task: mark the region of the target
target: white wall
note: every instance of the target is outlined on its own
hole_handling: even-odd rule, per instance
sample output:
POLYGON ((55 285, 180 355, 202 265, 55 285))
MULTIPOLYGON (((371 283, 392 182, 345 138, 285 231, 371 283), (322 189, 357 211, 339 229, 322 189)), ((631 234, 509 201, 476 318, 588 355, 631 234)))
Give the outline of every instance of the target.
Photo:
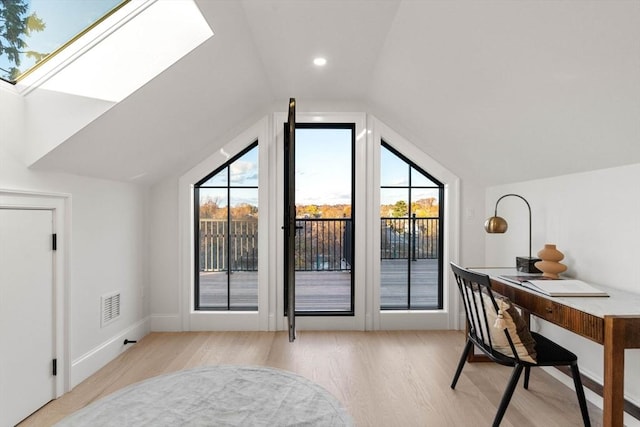
POLYGON ((178 176, 172 176, 154 185, 150 191, 149 206, 150 216, 149 247, 150 263, 149 280, 151 291, 150 301, 151 313, 151 330, 158 331, 181 331, 181 293, 179 271, 180 254, 178 208, 178 176))
MULTIPOLYGON (((562 262, 569 268, 564 276, 577 278, 589 282, 640 293, 640 210, 640 193, 637 186, 640 181, 640 164, 487 188, 485 217, 492 216, 497 198, 506 193, 516 193, 526 198, 532 207, 532 242, 534 256, 545 243, 555 244, 566 256, 562 262)), ((518 198, 510 197, 500 201, 498 214, 508 220, 509 229, 505 235, 486 235, 486 266, 515 266, 515 255, 524 255, 527 247, 527 220, 526 205, 518 198)), ((602 384, 603 370, 602 347, 540 320, 536 325, 547 335, 561 342, 579 356, 581 371, 602 384)), ((640 382, 630 380, 640 378, 640 350, 627 350, 625 365, 625 396, 636 404, 640 406, 640 382)))
POLYGON ((148 302, 146 243, 146 190, 130 184, 93 179, 70 175, 35 172, 28 169, 23 160, 25 140, 24 99, 10 88, 0 85, 0 116, 3 122, 0 144, 0 189, 69 195, 70 209, 66 212, 70 244, 67 251, 68 279, 68 345, 70 368, 70 386, 74 386, 124 350, 123 338, 136 339, 142 337, 148 330, 148 302), (100 296, 115 291, 121 291, 121 317, 102 329, 100 321, 100 296))
POLYGON ((485 265, 485 246, 484 242, 485 234, 483 228, 483 224, 485 220, 485 187, 479 183, 466 180, 461 181, 460 201, 460 233, 459 258, 457 261, 460 265, 469 266, 481 266, 485 265))
POLYGON ((26 124, 25 132, 26 150, 24 159, 26 164, 30 165, 54 149, 68 138, 104 113, 114 105, 115 103, 106 101, 41 89, 36 89, 24 97, 26 124))

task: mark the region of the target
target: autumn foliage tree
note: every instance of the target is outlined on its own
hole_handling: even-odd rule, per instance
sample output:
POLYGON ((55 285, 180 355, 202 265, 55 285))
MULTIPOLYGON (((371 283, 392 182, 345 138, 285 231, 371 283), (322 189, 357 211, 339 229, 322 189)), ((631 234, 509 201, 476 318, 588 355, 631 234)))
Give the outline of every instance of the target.
POLYGON ((328 219, 332 218, 334 219, 351 218, 351 205, 342 204, 332 205, 319 205, 311 204, 309 205, 296 205, 296 216, 299 218, 305 218, 316 219, 323 218, 328 219))
MULTIPOLYGON (((439 216, 439 205, 437 199, 433 197, 422 199, 411 202, 411 215, 415 214, 416 218, 435 218, 439 216)), ((401 199, 394 204, 381 205, 380 210, 380 217, 386 217, 402 218, 409 216, 409 212, 407 203, 401 199)))
MULTIPOLYGON (((222 203, 221 198, 208 198, 200 204, 200 219, 215 219, 226 220, 228 213, 228 206, 222 203)), ((232 207, 230 213, 233 220, 257 220, 258 214, 258 208, 255 206, 248 203, 241 203, 232 207)))

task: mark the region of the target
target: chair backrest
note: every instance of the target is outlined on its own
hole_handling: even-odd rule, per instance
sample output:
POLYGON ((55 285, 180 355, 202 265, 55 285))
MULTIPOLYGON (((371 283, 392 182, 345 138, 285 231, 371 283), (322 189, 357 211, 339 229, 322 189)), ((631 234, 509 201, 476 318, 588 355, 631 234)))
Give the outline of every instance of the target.
POLYGON ((461 295, 468 324, 468 337, 487 355, 495 361, 504 364, 510 364, 515 361, 519 361, 517 352, 512 339, 507 329, 496 324, 496 319, 502 318, 501 310, 491 290, 491 282, 489 276, 465 269, 451 262, 452 269, 461 295), (505 334, 508 344, 512 351, 512 355, 507 355, 495 348, 495 332, 505 334))

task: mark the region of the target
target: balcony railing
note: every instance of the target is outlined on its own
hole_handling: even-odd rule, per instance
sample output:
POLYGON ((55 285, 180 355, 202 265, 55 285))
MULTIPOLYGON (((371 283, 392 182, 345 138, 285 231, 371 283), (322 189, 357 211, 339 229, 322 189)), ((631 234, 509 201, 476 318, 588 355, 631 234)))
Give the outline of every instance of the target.
POLYGON ((352 261, 351 252, 352 245, 351 232, 352 221, 349 217, 344 219, 296 219, 295 254, 295 271, 339 271, 350 270, 352 261))
POLYGON ((208 219, 200 219, 200 271, 227 271, 230 267, 230 271, 257 271, 258 265, 258 225, 257 220, 232 220, 228 231, 226 220, 208 219))
MULTIPOLYGON (((231 221, 229 233, 227 230, 227 220, 204 219, 200 221, 200 271, 253 271, 257 271, 258 243, 258 233, 257 220, 243 220, 231 221)), ((296 260, 295 271, 346 271, 351 269, 352 258, 351 219, 305 219, 296 220, 297 229, 295 242, 296 260)), ((389 218, 380 219, 381 244, 380 251, 381 259, 438 259, 439 218, 389 218)))
POLYGON ((405 259, 410 258, 414 260, 423 259, 437 259, 439 256, 439 217, 418 218, 414 216, 410 218, 397 218, 393 217, 381 218, 381 259, 405 259))

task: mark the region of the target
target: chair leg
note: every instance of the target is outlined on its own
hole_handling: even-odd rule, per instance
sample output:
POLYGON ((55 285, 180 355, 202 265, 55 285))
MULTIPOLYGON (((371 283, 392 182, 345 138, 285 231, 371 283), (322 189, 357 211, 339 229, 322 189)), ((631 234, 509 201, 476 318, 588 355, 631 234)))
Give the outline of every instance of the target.
POLYGON ((493 427, 499 427, 500 424, 505 413, 523 369, 523 365, 517 364, 514 369, 506 389, 501 400, 499 408, 497 413, 494 419, 493 427))
POLYGON ((450 387, 454 390, 461 373, 467 357, 470 351, 472 350, 473 344, 471 340, 467 339, 464 349, 462 354, 455 374, 453 380, 450 387))
POLYGON ((583 421, 585 427, 590 427, 590 420, 584 391, 577 363, 575 363, 570 366, 574 383, 575 388, 582 415, 583 421))
POLYGON ((525 374, 524 379, 524 389, 528 389, 529 383, 530 373, 531 367, 529 366, 525 366, 524 373, 525 374))

